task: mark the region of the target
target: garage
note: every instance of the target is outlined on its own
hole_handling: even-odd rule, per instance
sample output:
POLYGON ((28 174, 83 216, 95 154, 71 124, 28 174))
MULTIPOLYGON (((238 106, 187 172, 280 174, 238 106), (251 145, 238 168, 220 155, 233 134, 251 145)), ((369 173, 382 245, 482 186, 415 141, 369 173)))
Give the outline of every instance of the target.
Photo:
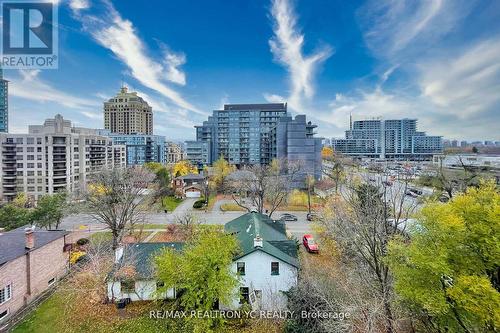
POLYGON ((201 196, 201 190, 198 188, 194 186, 192 186, 185 189, 185 194, 186 198, 200 198, 201 196))

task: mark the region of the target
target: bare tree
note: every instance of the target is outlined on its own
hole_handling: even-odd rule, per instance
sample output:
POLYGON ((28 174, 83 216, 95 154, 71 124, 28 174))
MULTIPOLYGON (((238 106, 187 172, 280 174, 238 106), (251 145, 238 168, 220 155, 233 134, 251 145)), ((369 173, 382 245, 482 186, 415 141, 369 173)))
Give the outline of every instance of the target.
POLYGON ((404 233, 407 221, 415 209, 417 202, 406 194, 410 177, 406 174, 397 181, 393 182, 383 181, 379 177, 379 183, 374 184, 367 182, 360 185, 348 184, 349 186, 331 207, 332 215, 330 219, 323 220, 327 237, 334 239, 341 249, 343 254, 356 266, 356 271, 363 284, 371 286, 377 292, 377 296, 383 306, 386 332, 394 332, 396 320, 392 306, 393 295, 392 278, 384 259, 387 253, 387 244, 393 235, 404 233))
POLYGON ((338 193, 339 188, 344 180, 345 176, 345 168, 344 163, 341 157, 337 155, 333 155, 330 157, 328 157, 323 165, 323 174, 334 181, 335 187, 335 193, 338 193))
POLYGON ((136 168, 120 169, 116 168, 111 170, 105 169, 95 175, 88 185, 85 195, 85 205, 87 210, 95 220, 106 225, 112 234, 112 249, 114 250, 118 247, 127 226, 132 227, 137 223, 143 221, 143 213, 146 208, 145 203, 147 199, 146 190, 148 186, 154 180, 154 175, 143 168, 136 168))
POLYGON ((285 160, 273 160, 270 165, 256 165, 235 173, 229 176, 229 190, 235 203, 248 211, 255 209, 260 213, 264 213, 267 205, 270 217, 280 205, 285 202, 289 192, 293 185, 302 175, 300 172, 301 168, 299 163, 290 163, 285 160))

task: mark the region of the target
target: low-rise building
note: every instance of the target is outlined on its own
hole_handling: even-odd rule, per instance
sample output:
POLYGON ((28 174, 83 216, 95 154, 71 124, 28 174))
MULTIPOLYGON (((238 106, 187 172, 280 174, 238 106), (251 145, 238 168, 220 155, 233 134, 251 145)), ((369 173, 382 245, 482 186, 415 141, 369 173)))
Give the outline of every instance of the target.
POLYGON ((35 230, 29 229, 18 229, 7 232, 0 231, 0 332, 3 323, 21 309, 33 301, 62 277, 66 274, 69 266, 69 251, 66 251, 65 237, 69 233, 65 231, 55 231, 35 230))
POLYGON ((206 189, 208 185, 207 181, 207 177, 202 174, 191 174, 193 173, 177 177, 173 179, 172 183, 175 195, 179 197, 186 198, 199 198, 204 194, 206 189))
MULTIPOLYGON (((284 293, 297 284, 297 276, 299 264, 296 242, 287 238, 285 224, 280 221, 275 221, 263 214, 251 212, 229 222, 225 226, 225 232, 234 234, 240 245, 241 252, 233 259, 231 270, 239 281, 238 289, 230 304, 220 304, 221 308, 237 309, 244 303, 250 303, 253 309, 274 310, 286 309, 287 298, 284 293)), ((182 252, 183 243, 170 243, 141 243, 129 244, 124 248, 117 248, 115 267, 107 282, 108 298, 115 302, 126 298, 132 301, 145 300, 151 300, 177 297, 176 289, 172 288, 162 295, 155 294, 161 283, 155 276, 154 255, 164 248, 171 248, 182 252), (135 277, 131 279, 123 279, 119 273, 121 267, 129 267, 134 266, 135 277)))
POLYGON ((54 119, 47 119, 43 125, 29 125, 28 134, 14 134, 0 133, 0 144, 2 160, 0 164, 0 175, 1 179, 0 194, 0 200, 10 201, 19 193, 25 193, 36 202, 41 195, 52 194, 59 191, 76 192, 83 189, 89 177, 103 168, 125 167, 126 158, 125 146, 115 145, 110 138, 97 134, 96 130, 71 126, 71 122, 60 115, 56 115, 54 119))
POLYGON ((295 241, 288 239, 284 222, 277 220, 273 220, 266 215, 255 212, 250 212, 225 224, 224 231, 236 235, 239 242, 241 251, 233 260, 232 271, 240 277, 239 297, 234 298, 232 302, 226 306, 232 309, 236 309, 244 302, 250 303, 254 309, 274 310, 286 308, 287 299, 284 293, 288 291, 297 284, 297 275, 299 267, 297 245, 295 241))

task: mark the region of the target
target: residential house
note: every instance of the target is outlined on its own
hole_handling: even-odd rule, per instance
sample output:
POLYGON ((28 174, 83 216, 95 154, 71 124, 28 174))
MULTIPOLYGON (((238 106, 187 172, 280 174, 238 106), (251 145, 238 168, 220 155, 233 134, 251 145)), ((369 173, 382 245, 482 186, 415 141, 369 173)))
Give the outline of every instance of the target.
MULTIPOLYGON (((297 249, 296 242, 287 238, 284 222, 271 220, 267 215, 252 212, 243 215, 227 223, 225 227, 225 232, 233 234, 239 240, 241 252, 234 258, 231 269, 241 282, 230 304, 221 304, 221 308, 237 309, 245 302, 250 303, 254 309, 274 310, 286 308, 286 299, 284 292, 296 285, 298 268, 297 249)), ((183 247, 183 243, 136 243, 117 250, 115 268, 107 280, 108 298, 112 301, 119 301, 126 298, 131 301, 146 300, 153 300, 161 298, 173 298, 177 297, 175 288, 170 289, 166 294, 160 295, 156 293, 158 287, 163 286, 156 280, 153 259, 155 254, 163 248, 171 248, 181 251, 183 247)))
POLYGON ((298 251, 296 241, 287 238, 285 223, 278 220, 273 220, 266 215, 255 212, 250 212, 225 224, 225 232, 234 234, 239 242, 241 251, 239 255, 233 259, 232 271, 239 275, 240 283, 239 291, 240 297, 233 300, 227 307, 234 309, 244 302, 250 303, 254 309, 274 310, 286 308, 286 297, 284 293, 297 284, 298 262, 298 251))
POLYGON ((0 232, 0 331, 3 323, 11 316, 34 300, 50 287, 67 272, 69 265, 69 250, 67 253, 65 237, 69 233, 65 231, 55 231, 35 230, 28 228, 24 229, 18 229, 7 232, 0 232))
POLYGON ((201 197, 204 193, 207 185, 207 177, 201 174, 193 174, 191 173, 184 176, 180 176, 173 179, 173 186, 174 192, 177 196, 185 198, 197 198, 201 197))
POLYGON ((109 275, 107 281, 108 299, 113 302, 128 298, 132 301, 141 301, 154 300, 160 298, 165 298, 172 299, 176 297, 176 293, 174 288, 168 290, 166 294, 160 295, 156 293, 157 289, 162 285, 156 280, 155 269, 153 259, 158 252, 165 248, 170 248, 181 251, 184 243, 174 242, 162 242, 160 243, 134 243, 117 249, 115 253, 115 266, 113 270, 109 275))

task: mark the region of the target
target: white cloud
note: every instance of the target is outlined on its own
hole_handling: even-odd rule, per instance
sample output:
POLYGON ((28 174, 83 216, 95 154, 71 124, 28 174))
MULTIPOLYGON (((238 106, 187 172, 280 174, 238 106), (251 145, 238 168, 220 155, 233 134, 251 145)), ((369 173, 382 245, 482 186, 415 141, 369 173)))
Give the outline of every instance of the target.
POLYGON ((266 101, 270 103, 281 103, 286 102, 286 98, 282 96, 274 94, 264 93, 263 95, 266 101))
POLYGON ((8 79, 11 81, 9 87, 9 95, 25 99, 43 103, 48 102, 56 103, 66 107, 73 108, 82 109, 90 107, 95 107, 101 105, 93 99, 88 99, 73 95, 57 89, 52 86, 40 78, 39 79, 40 70, 19 70, 20 78, 8 79))
POLYGON ((424 49, 432 49, 440 39, 452 31, 463 18, 470 12, 476 1, 472 0, 428 0, 416 1, 370 0, 358 12, 361 25, 367 45, 375 55, 390 58, 402 58, 412 55, 416 55, 424 49))
POLYGON ((500 98, 500 37, 493 39, 484 40, 467 48, 457 55, 455 53, 449 54, 440 59, 434 59, 421 63, 418 67, 420 72, 419 85, 423 95, 440 107, 443 112, 455 114, 461 118, 465 118, 473 114, 486 111, 490 108, 498 105, 500 98))
POLYGON ((101 113, 97 113, 89 111, 81 111, 80 113, 86 117, 95 120, 100 120, 102 124, 103 117, 103 114, 101 113))
POLYGON ((73 10, 80 10, 89 8, 90 4, 88 0, 70 0, 69 3, 70 8, 73 10))
POLYGON ((180 66, 186 63, 186 58, 185 54, 181 53, 178 54, 171 52, 166 51, 165 54, 166 78, 170 81, 180 85, 186 85, 186 76, 184 72, 179 69, 180 66))
POLYGON ((307 56, 303 54, 304 37, 297 25, 297 18, 288 0, 272 0, 271 14, 274 21, 274 36, 269 42, 271 49, 276 61, 286 67, 290 76, 290 90, 289 103, 292 108, 300 111, 303 107, 303 100, 311 98, 314 94, 314 85, 313 87, 314 76, 321 64, 332 55, 332 50, 329 46, 325 46, 319 49, 307 56))
POLYGON ((136 30, 131 21, 122 18, 109 1, 104 1, 106 7, 99 16, 81 12, 77 10, 73 11, 75 18, 79 20, 82 24, 84 29, 102 46, 112 51, 116 57, 122 61, 131 70, 131 75, 143 85, 157 92, 167 98, 177 106, 198 113, 205 114, 189 102, 179 93, 167 85, 165 81, 173 78, 177 83, 185 81, 177 68, 180 59, 170 59, 170 67, 167 66, 167 72, 170 75, 165 75, 166 68, 163 64, 148 56, 144 42, 139 37, 136 30), (178 64, 174 65, 176 60, 178 64))

